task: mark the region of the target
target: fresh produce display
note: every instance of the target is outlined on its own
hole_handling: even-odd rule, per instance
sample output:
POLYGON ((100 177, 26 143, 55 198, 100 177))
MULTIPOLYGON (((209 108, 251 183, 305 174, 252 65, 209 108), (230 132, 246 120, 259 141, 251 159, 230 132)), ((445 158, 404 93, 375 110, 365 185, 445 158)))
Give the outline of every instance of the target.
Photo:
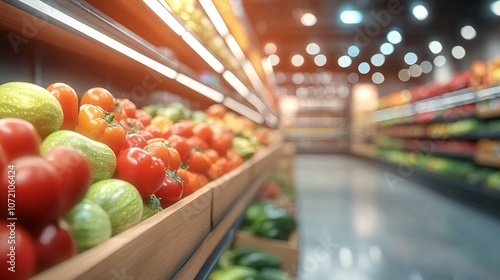
MULTIPOLYGON (((23 82, 10 82, 0 86, 0 179, 4 182, 0 186, 0 222, 10 225, 9 218, 15 217, 16 239, 16 276, 4 275, 8 258, 2 264, 1 279, 26 279, 35 274, 69 258, 75 254, 92 248, 151 217, 196 191, 211 181, 238 167, 246 160, 273 141, 274 136, 271 130, 259 127, 247 119, 228 111, 221 105, 213 105, 205 110, 192 111, 180 103, 147 106, 140 110, 130 99, 115 98, 108 90, 98 87, 90 88, 80 97, 68 84, 54 83, 45 89, 37 85, 23 82)), ((0 240, 0 248, 6 258, 10 247, 6 238, 0 240)), ((9 228, 4 226, 0 234, 8 236, 9 228)))
POLYGON ((297 228, 297 223, 295 217, 289 213, 286 209, 282 207, 275 201, 261 201, 253 202, 248 208, 245 213, 243 222, 241 228, 242 230, 247 231, 266 238, 282 240, 288 240, 290 233, 297 228))
POLYGON ((292 279, 291 276, 281 269, 281 260, 275 255, 252 248, 234 248, 225 250, 216 264, 215 268, 209 276, 208 280, 237 280, 241 279, 270 280, 285 280, 292 279))

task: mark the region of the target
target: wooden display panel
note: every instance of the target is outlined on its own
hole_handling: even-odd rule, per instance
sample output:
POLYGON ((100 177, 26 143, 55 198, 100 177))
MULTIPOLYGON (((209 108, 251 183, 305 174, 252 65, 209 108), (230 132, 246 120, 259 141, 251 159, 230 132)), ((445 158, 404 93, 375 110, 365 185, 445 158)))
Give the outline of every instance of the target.
POLYGON ((247 161, 251 166, 250 177, 257 177, 264 173, 270 169, 274 168, 277 164, 278 159, 281 157, 282 153, 283 143, 280 141, 269 146, 265 149, 259 151, 251 158, 247 161))
POLYGON ((210 231, 210 219, 212 196, 211 188, 207 185, 184 199, 150 218, 95 247, 76 256, 33 277, 32 280, 75 279, 115 279, 120 275, 124 275, 138 279, 170 279, 197 248, 210 231))

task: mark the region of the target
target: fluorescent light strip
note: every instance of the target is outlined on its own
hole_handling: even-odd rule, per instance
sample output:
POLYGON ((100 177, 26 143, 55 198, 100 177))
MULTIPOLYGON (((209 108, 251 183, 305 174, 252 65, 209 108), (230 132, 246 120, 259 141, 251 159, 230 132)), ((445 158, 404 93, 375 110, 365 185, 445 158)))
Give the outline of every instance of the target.
POLYGON ((52 7, 40 1, 35 2, 26 0, 19 0, 23 3, 64 24, 102 43, 115 50, 152 69, 164 75, 169 78, 174 79, 177 74, 176 71, 130 48, 102 33, 88 26, 52 7))
POLYGON ((247 101, 253 105, 262 115, 265 112, 266 108, 265 104, 263 103, 261 99, 256 96, 256 95, 252 93, 247 97, 247 101))
POLYGON ((195 80, 183 74, 179 73, 176 77, 175 79, 180 83, 205 96, 219 103, 223 101, 225 96, 221 93, 195 80))
POLYGON ((143 0, 144 3, 149 6, 150 9, 160 17, 174 32, 180 36, 186 32, 186 31, 182 24, 170 13, 171 9, 168 5, 164 0, 159 2, 155 0, 143 0))
POLYGON ((242 65, 244 71, 250 80, 255 90, 260 92, 264 86, 261 81, 256 71, 250 61, 249 61, 245 59, 242 65))
POLYGON ((241 48, 234 37, 231 35, 227 35, 225 38, 225 40, 229 48, 238 61, 242 61, 246 59, 245 55, 241 48))
POLYGON ((272 66, 268 58, 263 58, 261 61, 264 71, 270 84, 274 84, 276 83, 274 75, 274 71, 272 66))
POLYGON ((227 70, 222 73, 225 80, 241 95, 246 98, 250 93, 249 89, 231 72, 227 70))
POLYGON ((259 124, 262 124, 264 120, 262 115, 255 111, 240 103, 229 97, 226 97, 223 102, 224 105, 233 110, 253 121, 259 124))
POLYGON ((224 71, 224 67, 220 61, 198 41, 191 33, 187 32, 181 36, 184 40, 195 52, 211 66, 216 72, 221 73, 224 71))
POLYGON ((275 127, 277 125, 278 119, 277 117, 271 114, 267 114, 266 119, 266 121, 270 126, 275 127))
POLYGON ((199 2, 205 11, 215 27, 221 36, 224 37, 229 34, 229 31, 224 21, 213 2, 210 0, 200 0, 199 2))

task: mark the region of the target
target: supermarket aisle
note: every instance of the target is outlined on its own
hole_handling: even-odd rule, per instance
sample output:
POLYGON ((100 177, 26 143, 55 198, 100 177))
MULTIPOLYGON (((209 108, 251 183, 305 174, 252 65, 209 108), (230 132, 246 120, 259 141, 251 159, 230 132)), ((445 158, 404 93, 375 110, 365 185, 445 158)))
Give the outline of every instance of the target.
POLYGON ((411 176, 406 180, 393 180, 396 175, 361 159, 340 155, 297 155, 295 162, 298 216, 300 227, 300 260, 298 279, 331 280, 490 280, 500 279, 500 221, 439 194, 410 181, 411 176))

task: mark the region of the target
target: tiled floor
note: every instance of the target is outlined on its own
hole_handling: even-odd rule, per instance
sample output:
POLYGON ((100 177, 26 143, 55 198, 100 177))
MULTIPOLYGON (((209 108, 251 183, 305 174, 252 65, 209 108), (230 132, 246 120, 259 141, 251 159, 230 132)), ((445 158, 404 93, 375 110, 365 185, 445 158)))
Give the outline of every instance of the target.
POLYGON ((411 181, 413 175, 407 176, 406 179, 361 159, 342 155, 297 155, 294 164, 298 199, 297 205, 300 228, 300 265, 297 279, 337 280, 500 280, 500 219, 496 219, 464 204, 436 193, 411 181))

